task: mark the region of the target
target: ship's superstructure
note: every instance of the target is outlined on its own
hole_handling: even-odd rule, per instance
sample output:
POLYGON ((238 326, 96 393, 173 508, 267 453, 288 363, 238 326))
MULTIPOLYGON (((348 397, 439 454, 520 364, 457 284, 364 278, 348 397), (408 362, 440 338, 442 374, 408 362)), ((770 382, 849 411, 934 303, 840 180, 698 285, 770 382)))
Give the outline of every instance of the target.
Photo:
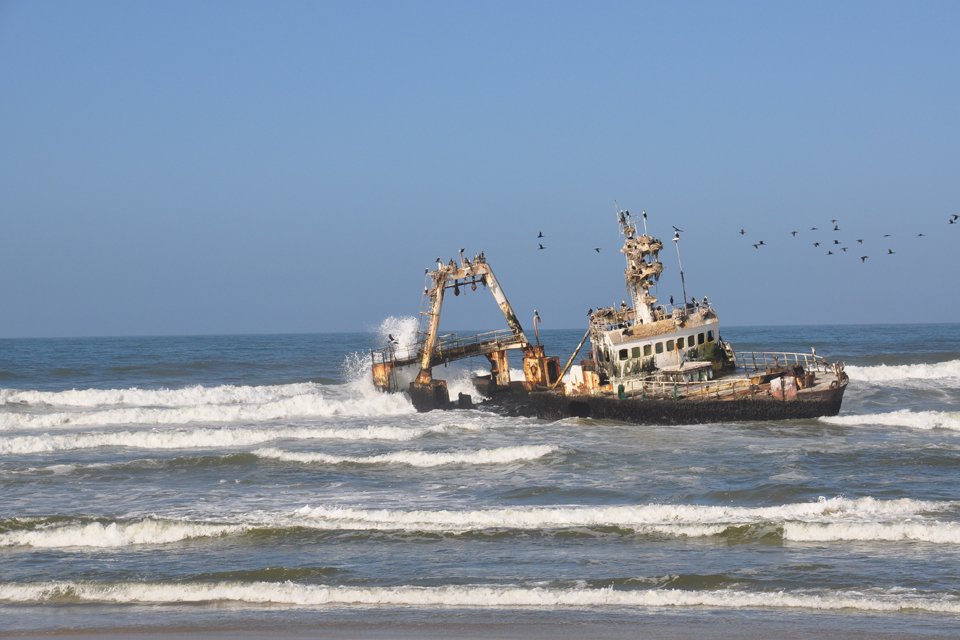
MULTIPOLYGON (((705 296, 702 300, 684 300, 681 305, 661 305, 652 293, 663 271, 663 265, 658 256, 664 244, 646 232, 646 212, 643 212, 644 233, 640 236, 629 211, 618 211, 618 220, 624 241, 621 250, 626 259, 625 278, 627 291, 633 307, 624 302, 620 305, 598 309, 590 313, 589 328, 594 360, 602 378, 613 380, 649 375, 676 367, 682 367, 689 361, 715 361, 721 364, 731 358, 720 341, 719 318, 705 296)), ((679 243, 679 231, 673 240, 679 243)))

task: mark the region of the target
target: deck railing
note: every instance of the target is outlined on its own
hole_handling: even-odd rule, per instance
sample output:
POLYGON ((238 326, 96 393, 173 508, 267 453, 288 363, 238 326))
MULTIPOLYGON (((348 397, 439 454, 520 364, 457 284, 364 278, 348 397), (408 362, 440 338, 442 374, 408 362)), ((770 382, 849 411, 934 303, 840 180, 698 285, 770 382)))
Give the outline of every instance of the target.
POLYGON ((758 371, 770 368, 786 367, 798 365, 803 366, 806 371, 822 373, 830 373, 832 368, 829 362, 824 358, 812 352, 808 353, 784 352, 768 352, 747 351, 735 353, 737 367, 750 371, 758 371))
MULTIPOLYGON (((748 395, 759 391, 758 387, 752 384, 749 378, 740 377, 732 378, 727 377, 698 381, 674 380, 655 373, 637 375, 620 379, 616 384, 623 385, 623 393, 628 396, 650 398, 703 400, 723 398, 735 395, 748 395)), ((805 371, 826 374, 834 373, 833 366, 824 358, 813 353, 775 352, 751 352, 735 353, 737 367, 748 373, 783 367, 802 366, 805 371)))
POLYGON ((731 380, 720 379, 716 380, 685 382, 650 377, 644 378, 637 377, 625 379, 620 382, 624 387, 624 394, 627 396, 648 398, 671 399, 683 398, 697 400, 708 400, 750 393, 753 389, 749 379, 742 378, 731 380))

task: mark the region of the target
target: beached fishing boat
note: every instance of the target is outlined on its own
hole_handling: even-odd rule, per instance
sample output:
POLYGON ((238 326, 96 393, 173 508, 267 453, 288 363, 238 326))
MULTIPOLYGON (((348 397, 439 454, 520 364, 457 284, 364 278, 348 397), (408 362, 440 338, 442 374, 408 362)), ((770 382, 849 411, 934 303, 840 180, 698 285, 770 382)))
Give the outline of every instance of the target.
MULTIPOLYGON (((838 414, 848 381, 842 363, 832 363, 814 352, 738 352, 721 338, 719 316, 707 298, 687 299, 684 283, 682 304, 661 304, 651 292, 664 270, 659 255, 664 243, 647 233, 645 211, 642 218, 644 229, 641 235, 629 211, 617 211, 626 262, 625 277, 631 304, 590 310, 587 330, 576 350, 561 370, 558 358, 545 355, 543 346, 529 341, 483 254, 445 263, 439 260, 424 291, 430 307, 421 314, 427 320, 415 343, 402 349, 394 343, 372 352, 374 385, 385 391, 406 391, 419 410, 472 406, 472 399, 462 395, 452 404, 444 381, 433 378, 432 367, 468 357, 485 356, 491 364, 490 374, 474 379, 478 392, 487 398, 482 404, 504 413, 554 419, 569 417, 607 419, 646 424, 672 424, 728 421, 798 419, 838 414), (438 335, 444 292, 452 288, 457 295, 465 286, 475 290, 478 283, 490 289, 506 319, 509 329, 464 338, 438 335), (524 381, 511 381, 507 353, 515 348, 523 353, 524 381), (571 375, 571 367, 588 339, 591 353, 571 375)), ((674 237, 679 261, 679 230, 674 237)))

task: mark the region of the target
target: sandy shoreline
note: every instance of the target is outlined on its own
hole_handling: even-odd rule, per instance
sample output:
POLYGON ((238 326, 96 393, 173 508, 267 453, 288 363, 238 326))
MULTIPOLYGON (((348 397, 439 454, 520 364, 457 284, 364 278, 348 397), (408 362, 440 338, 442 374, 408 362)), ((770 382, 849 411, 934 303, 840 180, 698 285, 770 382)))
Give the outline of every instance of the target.
POLYGON ((651 621, 633 619, 613 620, 549 620, 513 621, 446 619, 439 618, 419 622, 373 623, 334 621, 305 624, 301 621, 283 626, 260 624, 233 625, 229 623, 212 626, 93 628, 0 632, 2 640, 33 640, 41 638, 63 638, 73 640, 108 638, 115 640, 172 640, 190 638, 240 638, 248 640, 274 638, 293 640, 312 638, 345 640, 424 639, 456 638, 469 640, 492 639, 572 640, 586 638, 593 640, 645 639, 682 640, 698 638, 759 640, 773 638, 788 640, 801 640, 826 638, 898 640, 935 640, 956 638, 958 623, 953 620, 917 620, 905 626, 875 618, 855 619, 814 615, 786 620, 761 620, 731 616, 719 620, 711 616, 673 620, 661 618, 651 621))

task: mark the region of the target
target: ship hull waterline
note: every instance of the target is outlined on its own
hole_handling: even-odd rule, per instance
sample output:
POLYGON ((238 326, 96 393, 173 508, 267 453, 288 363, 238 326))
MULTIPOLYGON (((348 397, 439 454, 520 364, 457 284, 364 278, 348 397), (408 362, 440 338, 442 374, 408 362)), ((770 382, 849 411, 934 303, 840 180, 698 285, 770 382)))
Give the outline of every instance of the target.
POLYGON ((507 391, 493 395, 478 406, 504 415, 532 417, 548 420, 558 420, 568 418, 587 418, 645 425, 670 425, 730 422, 798 420, 837 415, 840 410, 846 384, 836 388, 811 392, 791 400, 782 400, 767 396, 760 396, 725 400, 717 399, 690 400, 684 399, 618 398, 614 396, 566 395, 543 391, 517 393, 507 391))

